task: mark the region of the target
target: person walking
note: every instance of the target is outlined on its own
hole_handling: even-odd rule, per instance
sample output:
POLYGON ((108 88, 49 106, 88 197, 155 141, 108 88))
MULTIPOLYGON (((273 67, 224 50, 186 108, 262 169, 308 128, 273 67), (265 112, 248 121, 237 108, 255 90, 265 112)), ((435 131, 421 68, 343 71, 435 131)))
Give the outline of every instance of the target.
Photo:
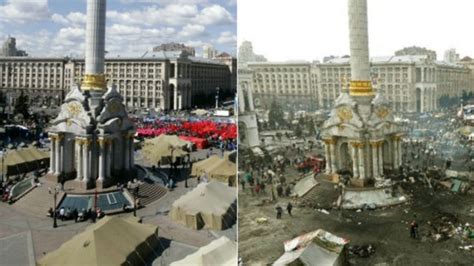
POLYGON ((288 202, 287 208, 286 206, 289 216, 292 216, 292 212, 291 214, 292 210, 293 206, 292 206, 291 202, 288 202))
POLYGON ((277 213, 276 218, 277 219, 281 219, 283 210, 281 206, 277 205, 276 208, 277 213))
POLYGON ((415 239, 418 238, 418 225, 416 221, 417 220, 413 220, 410 225, 410 237, 415 239))

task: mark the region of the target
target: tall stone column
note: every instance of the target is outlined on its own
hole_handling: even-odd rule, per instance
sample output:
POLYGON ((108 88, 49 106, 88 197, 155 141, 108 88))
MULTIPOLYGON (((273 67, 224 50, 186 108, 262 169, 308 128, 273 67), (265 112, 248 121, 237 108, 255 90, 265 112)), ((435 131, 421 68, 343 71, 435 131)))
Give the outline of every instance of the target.
POLYGON ((111 140, 107 140, 106 143, 106 178, 110 178, 111 177, 112 161, 112 142, 111 140))
POLYGON ((76 157, 77 155, 76 162, 76 167, 77 173, 76 180, 79 181, 83 178, 83 172, 84 168, 83 163, 83 144, 82 140, 78 139, 76 139, 76 157))
POLYGON ((55 144, 56 162, 56 174, 60 174, 62 172, 63 168, 62 166, 63 162, 63 156, 62 151, 63 153, 62 144, 62 137, 63 136, 59 135, 55 138, 55 144))
POLYGON ((244 88, 241 87, 237 92, 238 94, 238 100, 239 110, 241 113, 245 112, 245 106, 244 91, 243 93, 244 88))
POLYGON ((360 173, 359 175, 358 158, 358 152, 357 143, 351 143, 351 151, 353 167, 353 176, 355 177, 359 177, 360 173))
POLYGON ((368 33, 367 4, 367 0, 349 0, 348 3, 349 27, 350 51, 351 80, 350 85, 350 94, 358 104, 359 113, 365 120, 370 113, 370 103, 375 94, 371 82, 370 73, 369 56, 368 33))
POLYGON ((87 0, 86 33, 85 55, 86 59, 85 66, 85 74, 103 74, 104 72, 105 39, 106 11, 106 0, 87 0))
POLYGON ((55 135, 51 135, 50 138, 51 147, 50 148, 50 170, 49 172, 53 174, 56 173, 56 140, 55 142, 56 137, 55 135))
POLYGON ((178 100, 177 98, 178 102, 178 110, 181 110, 182 108, 183 92, 183 90, 179 90, 181 91, 178 91, 178 100))
POLYGON ((365 179, 366 178, 365 167, 365 160, 364 155, 365 157, 365 152, 364 143, 359 143, 358 146, 359 164, 359 176, 361 179, 365 179))
POLYGON ((425 88, 422 87, 420 90, 420 112, 425 112, 425 88))
POLYGON ((402 158, 403 160, 402 155, 403 155, 402 150, 401 143, 402 145, 401 140, 401 139, 399 136, 397 139, 398 158, 398 168, 401 164, 402 166, 402 158))
POLYGON ((173 110, 177 110, 178 108, 178 86, 177 84, 174 88, 173 95, 174 102, 172 103, 173 105, 173 110))
POLYGON ((379 175, 382 176, 383 176, 384 172, 383 174, 383 142, 379 142, 377 146, 378 152, 378 165, 379 175))
POLYGON ((103 181, 105 177, 105 166, 106 162, 105 161, 106 157, 105 150, 105 140, 103 139, 99 139, 99 162, 99 166, 98 181, 103 182, 103 181))
POLYGON ((248 95, 249 107, 250 112, 251 111, 254 111, 254 107, 253 96, 252 91, 249 87, 247 90, 248 95))
POLYGON ((393 165, 394 171, 398 166, 398 157, 399 159, 398 152, 398 146, 396 141, 396 137, 395 135, 392 139, 392 143, 391 144, 392 148, 392 152, 393 156, 392 157, 393 161, 393 165))
POLYGON ((371 142, 370 145, 372 149, 372 172, 374 180, 379 178, 378 161, 378 157, 377 142, 371 142))
POLYGON ((335 148, 336 141, 333 139, 330 140, 330 145, 331 161, 331 165, 332 171, 333 173, 337 172, 338 168, 336 162, 337 164, 336 151, 336 146, 335 148))
POLYGON ((326 162, 326 173, 328 174, 332 173, 332 164, 331 159, 332 157, 331 152, 330 145, 329 142, 331 141, 326 139, 324 140, 325 144, 325 148, 326 162))
POLYGON ((84 181, 82 182, 88 183, 90 178, 91 178, 91 166, 90 162, 91 162, 89 153, 91 141, 89 139, 85 139, 83 142, 83 150, 82 148, 83 154, 83 174, 84 176, 82 180, 84 181))

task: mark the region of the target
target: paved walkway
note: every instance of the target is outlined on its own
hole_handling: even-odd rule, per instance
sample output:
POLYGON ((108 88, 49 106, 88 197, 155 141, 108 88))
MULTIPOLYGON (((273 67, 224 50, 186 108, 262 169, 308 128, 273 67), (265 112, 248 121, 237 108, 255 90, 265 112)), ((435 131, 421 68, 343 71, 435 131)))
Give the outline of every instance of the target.
MULTIPOLYGON (((84 230, 91 223, 87 222, 76 223, 73 221, 64 221, 58 220, 58 228, 53 228, 53 219, 46 216, 46 212, 53 204, 53 196, 48 193, 48 187, 53 185, 48 181, 42 179, 43 185, 34 189, 24 197, 12 205, 0 203, 0 265, 29 265, 33 259, 38 260, 45 254, 58 248, 65 242, 84 230), (14 249, 18 252, 9 252, 14 249)), ((196 248, 206 245, 223 234, 231 238, 236 239, 236 226, 225 231, 215 232, 207 230, 193 230, 175 223, 167 217, 173 202, 196 186, 196 178, 188 180, 189 188, 184 188, 184 181, 178 182, 176 188, 158 200, 137 211, 137 216, 142 217, 144 223, 159 225, 159 235, 162 243, 168 241, 169 245, 165 246, 161 256, 165 256, 163 260, 157 261, 155 265, 167 265, 171 261, 181 259, 192 252, 196 248)), ((206 151, 198 151, 194 156, 202 158, 206 158, 206 151)), ((125 213, 118 216, 129 216, 133 213, 125 213)))

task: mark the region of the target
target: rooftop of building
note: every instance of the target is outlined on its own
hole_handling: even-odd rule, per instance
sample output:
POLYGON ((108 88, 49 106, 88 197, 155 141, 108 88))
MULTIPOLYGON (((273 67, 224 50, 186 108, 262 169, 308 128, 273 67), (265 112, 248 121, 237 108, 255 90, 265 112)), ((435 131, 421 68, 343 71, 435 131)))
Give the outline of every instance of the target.
MULTIPOLYGON (((192 62, 222 65, 226 64, 217 60, 216 60, 193 56, 185 54, 181 51, 150 51, 141 56, 129 57, 113 56, 106 56, 104 60, 121 61, 140 61, 169 60, 175 60, 180 58, 184 60, 188 60, 192 62)), ((24 57, 20 57, 0 57, 0 62, 1 60, 8 61, 53 61, 83 61, 84 57, 71 58, 69 57, 29 57, 31 56, 24 57)))
POLYGON ((290 60, 286 61, 275 61, 257 62, 248 62, 248 65, 287 65, 310 65, 310 63, 309 61, 301 60, 290 60))

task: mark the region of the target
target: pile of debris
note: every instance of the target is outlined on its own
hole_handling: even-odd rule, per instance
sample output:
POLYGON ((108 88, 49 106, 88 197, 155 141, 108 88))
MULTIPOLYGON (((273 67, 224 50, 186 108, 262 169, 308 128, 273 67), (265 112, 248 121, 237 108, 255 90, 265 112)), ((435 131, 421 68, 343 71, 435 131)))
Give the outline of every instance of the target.
POLYGON ((458 224, 458 219, 454 215, 447 213, 438 213, 432 221, 427 222, 430 227, 431 227, 429 231, 427 236, 435 241, 442 241, 451 238, 459 233, 458 226, 455 225, 458 224))
POLYGON ((365 244, 367 245, 348 245, 347 248, 347 252, 348 256, 353 257, 367 258, 374 254, 375 254, 375 249, 374 245, 370 244, 365 244))

